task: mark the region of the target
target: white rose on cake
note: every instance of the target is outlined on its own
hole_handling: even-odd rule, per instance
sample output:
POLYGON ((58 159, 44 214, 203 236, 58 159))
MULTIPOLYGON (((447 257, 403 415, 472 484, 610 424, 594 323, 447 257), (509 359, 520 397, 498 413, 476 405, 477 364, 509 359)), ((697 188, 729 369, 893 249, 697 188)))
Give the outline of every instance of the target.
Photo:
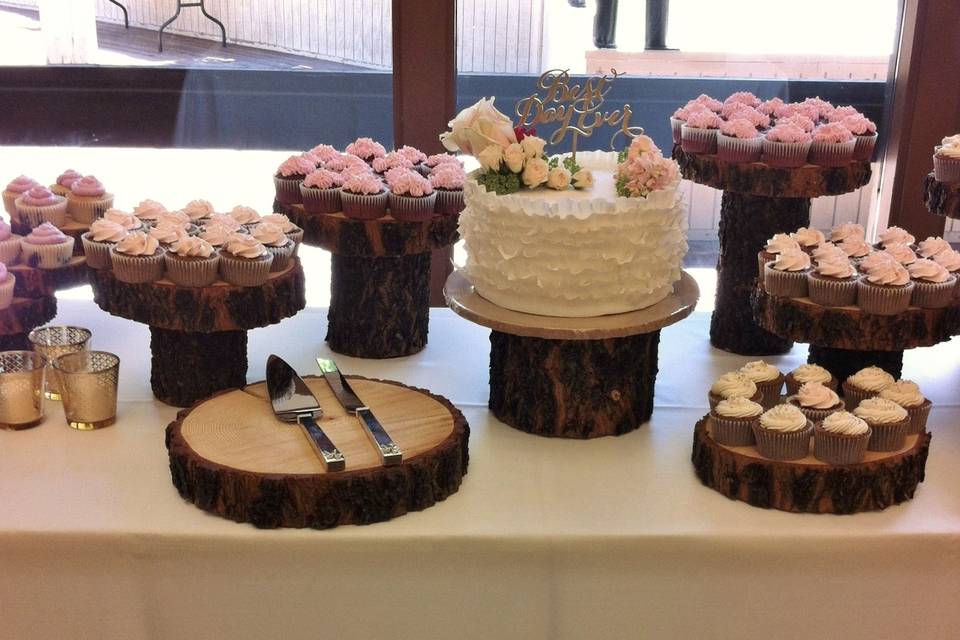
POLYGON ((566 190, 570 185, 571 179, 571 175, 569 171, 562 167, 556 167, 549 171, 547 182, 547 186, 552 189, 559 190, 566 190))
POLYGON ((543 156, 546 142, 544 139, 536 136, 525 136, 520 143, 527 158, 538 158, 543 156))
POLYGON ((594 181, 592 171, 585 169, 581 169, 581 170, 572 175, 572 182, 575 189, 588 189, 593 187, 594 181))
POLYGON ((521 143, 512 143, 503 151, 503 159, 508 169, 513 173, 518 173, 522 172, 525 156, 521 143))
POLYGON ((523 171, 522 178, 523 184, 532 189, 542 184, 547 181, 549 173, 549 168, 547 162, 541 158, 532 158, 527 161, 523 171))
POLYGON ((491 171, 498 171, 504 156, 503 148, 495 144, 491 144, 486 147, 478 154, 477 158, 484 170, 491 171))
POLYGON ((476 104, 460 112, 455 119, 449 122, 450 131, 440 135, 440 141, 448 151, 458 151, 475 156, 493 143, 503 149, 517 141, 511 119, 494 108, 494 98, 483 98, 476 104))

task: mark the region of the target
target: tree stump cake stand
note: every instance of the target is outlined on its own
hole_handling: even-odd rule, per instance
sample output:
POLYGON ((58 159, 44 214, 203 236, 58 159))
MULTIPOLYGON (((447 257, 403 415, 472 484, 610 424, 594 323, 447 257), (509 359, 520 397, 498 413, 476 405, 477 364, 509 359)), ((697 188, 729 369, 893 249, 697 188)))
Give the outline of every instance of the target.
POLYGON ((320 426, 347 458, 346 471, 327 473, 300 429, 276 419, 270 406, 264 382, 220 393, 184 411, 167 427, 166 440, 173 483, 182 497, 204 510, 237 522, 248 522, 260 528, 291 527, 329 528, 345 524, 370 524, 429 507, 456 492, 467 469, 469 428, 464 416, 445 398, 394 382, 350 376, 351 386, 373 411, 405 453, 400 465, 384 467, 356 417, 345 412, 324 379, 310 376, 304 379, 325 411, 320 426))
POLYGON ((650 308, 628 313, 587 318, 564 318, 533 315, 505 309, 481 297, 461 273, 455 271, 446 281, 444 294, 451 309, 460 316, 491 329, 490 384, 489 408, 499 420, 519 430, 543 436, 581 439, 624 434, 641 426, 652 415, 660 330, 685 318, 692 312, 699 297, 699 291, 694 279, 684 272, 671 295, 650 308))
POLYGON ((787 298, 768 294, 760 284, 752 294, 756 323, 782 338, 810 344, 808 361, 825 367, 840 381, 866 366, 875 365, 884 369, 896 378, 902 377, 903 350, 934 345, 947 340, 960 332, 960 300, 943 309, 924 309, 913 307, 895 316, 868 314, 856 307, 831 308, 814 303, 807 298, 787 298))
POLYGON ((294 223, 304 229, 304 243, 331 251, 331 293, 326 340, 333 352, 364 358, 389 358, 411 355, 423 349, 427 342, 432 251, 449 246, 458 240, 458 216, 435 216, 424 222, 401 222, 389 216, 373 220, 358 220, 345 217, 342 213, 324 214, 307 214, 301 205, 283 205, 275 201, 274 210, 288 215, 294 223))
POLYGON ((928 432, 916 435, 908 435, 904 447, 894 452, 867 452, 863 462, 849 465, 828 465, 816 459, 811 453, 803 459, 792 461, 777 461, 762 457, 754 446, 730 447, 717 443, 712 436, 712 422, 708 414, 698 422, 694 430, 692 461, 697 476, 703 484, 730 498, 758 507, 801 513, 821 513, 844 514, 879 510, 912 499, 919 483, 923 481, 931 436, 928 432))
POLYGON ((679 145, 674 145, 673 154, 684 178, 723 191, 719 229, 720 252, 717 265, 716 305, 711 319, 710 338, 715 347, 742 355, 774 355, 790 351, 790 341, 765 330, 754 322, 749 299, 757 280, 757 254, 774 234, 791 232, 810 223, 810 201, 813 197, 842 195, 865 185, 870 181, 871 170, 869 161, 855 161, 844 167, 832 168, 809 165, 793 169, 772 167, 762 163, 740 164, 723 162, 715 155, 685 153, 679 145))
POLYGON ((960 183, 946 183, 936 180, 933 171, 924 178, 923 193, 924 202, 929 212, 934 214, 956 219, 960 219, 960 183))
POLYGON ((56 269, 40 269, 24 264, 18 264, 8 267, 8 271, 16 278, 14 286, 14 299, 9 308, 0 310, 0 350, 28 350, 32 348, 27 337, 30 331, 49 322, 56 316, 57 306, 55 295, 56 290, 69 288, 87 283, 87 268, 83 256, 75 256, 65 265, 56 269))
POLYGON ((95 301, 107 313, 149 325, 151 336, 151 386, 155 396, 167 404, 184 407, 222 390, 242 386, 246 383, 247 361, 247 331, 279 322, 294 315, 305 307, 305 290, 303 270, 298 259, 294 259, 285 271, 271 273, 265 285, 254 287, 239 287, 219 281, 208 287, 196 288, 178 286, 166 280, 142 284, 129 284, 117 280, 111 269, 89 270, 95 301))

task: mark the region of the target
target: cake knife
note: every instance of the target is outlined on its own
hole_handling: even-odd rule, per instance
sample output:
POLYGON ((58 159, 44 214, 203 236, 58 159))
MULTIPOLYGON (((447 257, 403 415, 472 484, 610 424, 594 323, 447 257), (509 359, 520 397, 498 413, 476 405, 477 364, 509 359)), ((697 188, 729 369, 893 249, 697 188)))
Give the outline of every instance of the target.
POLYGON ((270 355, 267 362, 266 370, 267 386, 271 404, 277 418, 285 422, 298 423, 304 431, 328 472, 341 471, 345 469, 345 458, 319 426, 315 419, 323 415, 323 411, 316 399, 303 380, 287 362, 275 355, 270 355))
POLYGON ((332 391, 346 411, 354 414, 365 428, 366 432, 377 449, 384 467, 401 464, 403 456, 401 450, 392 439, 370 409, 363 404, 353 391, 333 360, 318 357, 316 360, 322 372, 332 391))

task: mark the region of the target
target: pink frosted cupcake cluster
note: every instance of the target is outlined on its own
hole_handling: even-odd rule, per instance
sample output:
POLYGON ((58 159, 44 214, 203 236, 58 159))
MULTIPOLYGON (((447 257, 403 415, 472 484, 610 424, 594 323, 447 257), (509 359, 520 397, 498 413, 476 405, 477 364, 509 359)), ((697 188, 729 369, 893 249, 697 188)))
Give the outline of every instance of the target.
POLYGON ((702 93, 675 111, 670 120, 674 144, 679 144, 687 154, 717 154, 722 160, 735 163, 764 162, 772 166, 795 167, 809 163, 824 166, 843 166, 854 160, 870 160, 877 138, 876 125, 852 106, 836 106, 817 97, 798 102, 787 103, 778 97, 763 101, 750 92, 737 92, 721 101, 702 93))

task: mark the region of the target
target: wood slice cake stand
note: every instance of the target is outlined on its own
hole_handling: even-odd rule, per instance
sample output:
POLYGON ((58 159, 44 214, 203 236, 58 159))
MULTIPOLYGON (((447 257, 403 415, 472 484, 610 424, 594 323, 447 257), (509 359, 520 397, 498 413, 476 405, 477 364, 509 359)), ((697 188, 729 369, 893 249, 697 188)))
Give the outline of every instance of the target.
POLYGON ((903 350, 934 345, 947 340, 960 332, 960 303, 941 309, 922 309, 914 306, 895 316, 884 316, 865 313, 857 307, 827 307, 814 303, 808 298, 791 298, 769 295, 761 285, 755 289, 753 300, 756 321, 770 331, 786 339, 810 343, 808 361, 826 367, 840 382, 863 367, 874 365, 881 367, 899 380, 902 372, 903 350))
POLYGON ((87 283, 87 268, 83 256, 74 256, 68 264, 56 269, 40 269, 24 264, 18 264, 8 267, 8 272, 16 278, 14 286, 14 299, 10 307, 0 310, 0 350, 28 350, 32 348, 27 337, 30 331, 49 322, 56 316, 57 306, 55 295, 56 290, 69 288, 87 283))
POLYGON ((447 399, 398 383, 350 376, 351 386, 375 413, 405 454, 401 465, 382 467, 378 454, 355 416, 346 414, 322 378, 306 377, 306 382, 325 411, 319 424, 347 458, 346 471, 327 473, 300 428, 278 420, 271 411, 264 382, 224 392, 181 412, 167 428, 166 440, 173 483, 183 498, 218 516, 264 528, 287 527, 329 528, 344 524, 370 524, 429 507, 456 492, 467 469, 469 427, 463 415, 447 399))
POLYGON ((305 290, 303 270, 298 259, 294 259, 285 271, 272 273, 264 285, 256 287, 239 287, 219 281, 208 287, 196 288, 178 286, 167 280, 143 284, 129 284, 117 280, 110 269, 90 270, 95 302, 107 313, 149 325, 151 334, 151 384, 154 395, 163 402, 175 406, 188 406, 221 390, 242 386, 246 383, 247 361, 247 331, 272 324, 294 315, 305 307, 305 290))
POLYGON ((696 282, 684 271, 671 296, 649 308, 622 314, 585 318, 567 318, 540 316, 505 309, 483 298, 460 272, 453 272, 445 283, 444 294, 451 309, 460 316, 491 329, 490 384, 489 408, 499 420, 516 429, 542 436, 584 439, 626 433, 636 429, 648 420, 653 410, 660 330, 685 318, 693 311, 700 294, 696 282))
POLYGON ((757 254, 775 233, 788 233, 810 224, 810 198, 841 195, 870 183, 871 170, 869 161, 855 161, 844 167, 832 168, 809 165, 792 169, 771 167, 763 163, 739 164, 723 162, 716 155, 688 154, 675 144, 672 157, 678 162, 684 178, 723 191, 719 229, 720 253, 717 265, 718 276, 715 308, 711 320, 710 339, 715 347, 742 355, 771 355, 788 352, 792 344, 788 340, 768 332, 754 322, 749 297, 757 281, 757 254))
POLYGON ((960 219, 960 183, 946 183, 936 180, 933 171, 924 178, 923 193, 924 202, 929 212, 934 214, 956 219, 960 219))
POLYGON ((431 261, 431 251, 454 244, 458 239, 458 216, 436 216, 424 222, 401 222, 389 216, 373 220, 358 220, 345 217, 342 213, 326 214, 307 214, 301 205, 284 205, 275 201, 274 210, 288 215, 294 223, 304 229, 304 243, 329 250, 332 254, 331 291, 326 340, 333 351, 362 358, 387 358, 411 355, 423 349, 427 342, 431 261))
POLYGON ((879 510, 912 499, 918 484, 923 481, 931 436, 929 432, 917 435, 908 435, 904 447, 894 452, 867 452, 863 462, 849 465, 828 465, 816 459, 811 453, 805 458, 793 461, 777 461, 762 457, 754 446, 730 447, 717 443, 712 436, 712 421, 707 415, 697 423, 694 432, 692 460, 697 476, 703 484, 732 499, 744 501, 754 506, 793 512, 846 514, 879 510))

